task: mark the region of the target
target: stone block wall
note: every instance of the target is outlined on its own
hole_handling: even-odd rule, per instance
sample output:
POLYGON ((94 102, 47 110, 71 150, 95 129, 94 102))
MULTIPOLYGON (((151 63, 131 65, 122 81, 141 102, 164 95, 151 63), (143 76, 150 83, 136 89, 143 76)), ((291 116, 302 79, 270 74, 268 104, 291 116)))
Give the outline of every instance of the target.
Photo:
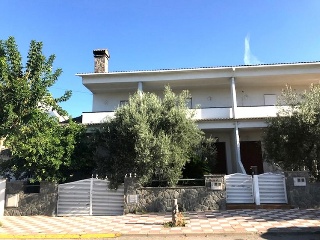
POLYGON ((287 192, 288 202, 292 207, 305 209, 308 208, 313 208, 320 209, 320 184, 319 182, 315 183, 310 183, 309 179, 309 175, 308 172, 302 171, 294 171, 292 172, 285 172, 286 182, 286 186, 287 192), (306 186, 294 186, 294 178, 296 177, 304 177, 306 181, 306 186))
POLYGON ((125 200, 124 209, 125 213, 146 212, 162 212, 171 211, 172 203, 172 199, 177 199, 180 211, 195 211, 218 210, 226 210, 225 189, 216 191, 206 186, 188 187, 142 187, 136 184, 136 178, 125 178, 125 200))
POLYGON ((56 213, 57 200, 58 192, 58 185, 54 183, 42 182, 40 184, 40 193, 24 193, 25 185, 24 187, 25 182, 21 181, 16 181, 14 182, 7 182, 6 187, 6 194, 19 194, 19 198, 18 207, 5 207, 4 215, 9 216, 20 216, 41 215, 54 216, 56 213))

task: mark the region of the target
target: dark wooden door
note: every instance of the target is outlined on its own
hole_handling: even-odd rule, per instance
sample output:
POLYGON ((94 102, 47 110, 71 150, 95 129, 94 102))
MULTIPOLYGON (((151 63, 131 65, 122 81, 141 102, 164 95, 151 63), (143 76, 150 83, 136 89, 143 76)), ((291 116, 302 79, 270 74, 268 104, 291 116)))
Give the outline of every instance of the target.
POLYGON ((225 142, 216 142, 215 145, 217 149, 217 155, 216 164, 212 166, 211 172, 213 173, 220 174, 227 174, 226 156, 226 146, 225 142))
POLYGON ((252 173, 251 166, 257 166, 258 174, 264 173, 263 172, 263 162, 262 157, 261 142, 259 141, 242 141, 244 142, 240 142, 240 146, 241 160, 247 174, 251 174, 252 173))

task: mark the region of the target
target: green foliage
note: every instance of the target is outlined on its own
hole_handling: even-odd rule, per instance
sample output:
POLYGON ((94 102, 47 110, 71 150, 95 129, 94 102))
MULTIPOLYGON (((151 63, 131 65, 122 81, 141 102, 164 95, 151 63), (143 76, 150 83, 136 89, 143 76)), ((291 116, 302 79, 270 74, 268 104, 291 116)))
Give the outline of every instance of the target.
POLYGON ((294 91, 291 87, 287 87, 283 92, 280 102, 281 106, 288 106, 287 108, 281 107, 278 116, 275 118, 270 118, 268 121, 268 127, 266 130, 264 138, 264 147, 267 159, 270 162, 278 165, 285 170, 308 170, 313 177, 319 179, 320 161, 320 85, 311 85, 309 90, 299 94, 294 91))
POLYGON ((52 67, 55 57, 53 54, 47 58, 42 54, 42 42, 31 41, 26 64, 23 66, 21 54, 19 52, 14 37, 10 37, 5 41, 0 40, 0 127, 0 138, 6 138, 9 134, 14 134, 16 130, 19 131, 19 127, 27 124, 36 113, 39 108, 46 110, 50 108, 57 110, 59 114, 65 115, 67 113, 60 108, 58 103, 66 100, 71 96, 71 92, 67 91, 61 98, 54 99, 48 89, 56 82, 63 70, 59 69, 52 71, 52 67))
POLYGON ((81 153, 79 149, 88 150, 84 147, 85 135, 85 128, 71 121, 68 124, 60 125, 57 118, 48 116, 48 111, 55 110, 61 115, 68 115, 58 104, 69 99, 71 95, 71 91, 66 91, 64 95, 56 99, 50 94, 49 89, 57 80, 62 72, 61 68, 53 71, 54 54, 46 58, 41 51, 43 46, 41 42, 31 41, 26 63, 27 64, 23 65, 21 55, 13 37, 9 37, 8 40, 0 41, 0 140, 6 140, 5 144, 10 150, 12 155, 11 159, 1 164, 1 173, 4 175, 9 172, 14 174, 18 178, 23 178, 32 175, 32 181, 62 181, 69 178, 77 173, 80 173, 82 168, 89 168, 90 164, 85 163, 86 153, 81 153))
POLYGON ((57 118, 48 116, 46 113, 39 111, 37 114, 33 115, 28 124, 21 127, 19 132, 14 135, 10 135, 7 140, 7 145, 12 153, 12 159, 4 162, 1 167, 3 171, 12 172, 16 178, 21 179, 31 176, 31 181, 63 181, 66 177, 64 173, 61 169, 68 168, 72 165, 72 157, 74 153, 74 149, 78 139, 84 127, 71 121, 67 124, 62 125, 58 122, 57 118))
POLYGON ((217 152, 215 144, 216 140, 212 138, 207 138, 203 137, 200 143, 196 147, 193 152, 193 153, 189 162, 187 162, 183 170, 183 178, 203 178, 204 175, 212 173, 215 165, 216 164, 216 160, 217 152))
POLYGON ((137 93, 130 97, 128 104, 117 109, 115 113, 115 118, 107 120, 99 130, 95 137, 96 152, 94 157, 97 161, 98 170, 100 176, 107 175, 113 186, 117 187, 119 183, 123 182, 124 176, 129 173, 136 173, 139 177, 140 183, 144 184, 150 182, 155 175, 162 180, 167 181, 169 185, 174 185, 181 176, 183 166, 190 159, 193 149, 198 145, 202 138, 203 134, 191 118, 192 112, 186 107, 187 97, 190 95, 185 91, 178 95, 174 94, 169 87, 165 87, 163 100, 152 93, 137 93))

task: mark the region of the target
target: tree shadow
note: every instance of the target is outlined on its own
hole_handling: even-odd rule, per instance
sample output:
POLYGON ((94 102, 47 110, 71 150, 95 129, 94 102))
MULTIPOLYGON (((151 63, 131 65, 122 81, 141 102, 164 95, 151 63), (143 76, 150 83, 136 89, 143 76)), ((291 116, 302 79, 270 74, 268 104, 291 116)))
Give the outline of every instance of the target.
POLYGON ((318 227, 295 227, 275 228, 270 228, 267 232, 260 235, 261 239, 274 240, 282 240, 286 239, 295 240, 319 240, 320 238, 320 226, 318 227))

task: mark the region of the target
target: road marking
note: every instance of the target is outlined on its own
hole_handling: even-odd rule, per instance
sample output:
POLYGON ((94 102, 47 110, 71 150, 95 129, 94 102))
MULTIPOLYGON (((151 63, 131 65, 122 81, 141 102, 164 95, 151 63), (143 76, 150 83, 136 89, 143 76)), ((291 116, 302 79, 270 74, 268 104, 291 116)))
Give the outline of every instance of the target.
POLYGON ((99 234, 0 234, 0 239, 83 239, 102 238, 115 238, 121 236, 121 234, 119 233, 101 233, 99 234))

